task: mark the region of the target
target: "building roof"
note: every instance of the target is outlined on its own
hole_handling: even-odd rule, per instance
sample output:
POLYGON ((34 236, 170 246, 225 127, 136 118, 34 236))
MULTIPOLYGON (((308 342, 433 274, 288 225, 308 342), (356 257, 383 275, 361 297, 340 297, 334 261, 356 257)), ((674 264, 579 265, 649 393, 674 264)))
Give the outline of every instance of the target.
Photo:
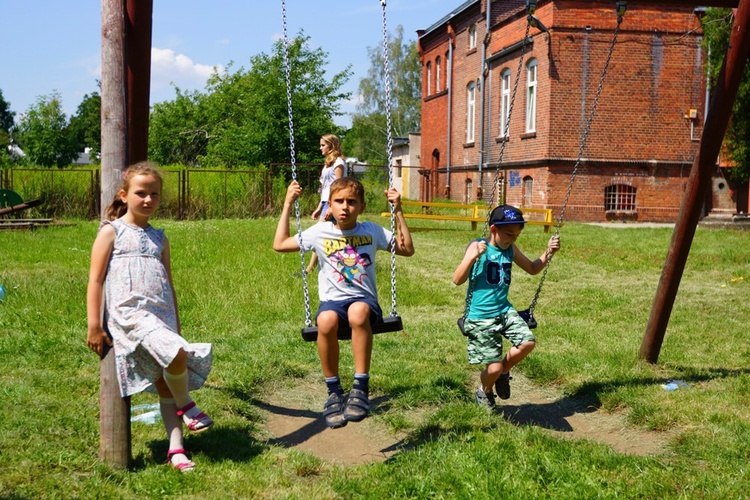
POLYGON ((459 14, 478 3, 481 0, 467 0, 462 4, 426 29, 420 36, 421 37, 427 35, 438 28, 443 25, 453 17, 459 14))

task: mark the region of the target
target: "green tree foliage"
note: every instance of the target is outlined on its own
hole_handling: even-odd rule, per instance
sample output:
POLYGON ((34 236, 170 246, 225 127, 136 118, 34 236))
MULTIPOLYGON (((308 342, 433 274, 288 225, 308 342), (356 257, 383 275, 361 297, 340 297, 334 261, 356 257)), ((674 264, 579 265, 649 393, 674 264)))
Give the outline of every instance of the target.
MULTIPOLYGON (((386 91, 385 84, 385 63, 381 46, 367 48, 370 64, 367 77, 362 79, 359 84, 359 92, 361 100, 352 118, 352 128, 346 136, 348 152, 361 160, 371 163, 387 163, 386 91)), ((394 137, 405 137, 411 132, 419 131, 421 115, 421 69, 415 41, 404 41, 403 26, 396 27, 395 35, 389 35, 388 47, 391 84, 390 100, 392 133, 394 137)))
POLYGON ((196 166, 199 158, 205 156, 207 147, 210 137, 210 125, 206 116, 205 95, 197 91, 191 92, 184 92, 177 87, 175 100, 155 104, 151 112, 149 132, 149 158, 163 164, 180 164, 192 166, 196 166))
MULTIPOLYGON (((203 166, 237 168, 290 161, 288 127, 287 96, 283 58, 283 40, 274 44, 271 55, 263 53, 250 58, 250 68, 230 72, 231 66, 223 73, 215 73, 208 81, 205 92, 183 93, 178 90, 176 101, 155 105, 152 115, 149 145, 151 158, 162 163, 199 164, 203 166)), ((339 132, 332 119, 339 114, 339 103, 351 95, 340 90, 352 73, 349 68, 328 79, 325 70, 328 55, 321 49, 311 49, 308 37, 301 33, 289 43, 289 56, 291 69, 292 99, 296 151, 298 162, 319 161, 318 141, 322 134, 339 132)))
POLYGON ((4 160, 8 158, 8 146, 10 145, 11 135, 14 125, 14 119, 15 113, 10 110, 10 104, 5 100, 1 88, 0 90, 0 159, 4 160))
MULTIPOLYGON (((746 64, 742 79, 734 105, 731 119, 725 137, 724 144, 732 162, 736 167, 729 170, 733 180, 744 181, 750 179, 750 64, 746 64)), ((731 9, 709 8, 702 20, 702 24, 705 36, 703 42, 705 50, 710 50, 709 69, 709 76, 711 83, 715 83, 725 57, 729 43, 731 27, 734 20, 731 9)))
POLYGON ((90 154, 92 159, 96 158, 97 154, 101 152, 101 98, 98 92, 92 92, 94 93, 85 95, 82 101, 79 105, 75 114, 71 117, 69 126, 70 138, 74 145, 78 153, 83 152, 86 148, 90 148, 90 154))
POLYGON ((37 97, 36 103, 28 108, 19 125, 18 143, 25 152, 30 162, 41 166, 48 167, 56 166, 61 168, 69 165, 78 155, 76 146, 71 139, 67 125, 67 119, 62 107, 61 97, 56 91, 50 95, 37 97))

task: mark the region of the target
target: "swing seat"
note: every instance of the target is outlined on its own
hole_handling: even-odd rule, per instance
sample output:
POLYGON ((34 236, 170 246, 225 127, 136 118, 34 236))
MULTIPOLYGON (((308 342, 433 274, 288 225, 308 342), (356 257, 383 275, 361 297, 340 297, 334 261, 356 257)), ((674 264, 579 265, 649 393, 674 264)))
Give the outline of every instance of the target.
MULTIPOLYGON (((389 316, 382 319, 383 320, 372 325, 372 333, 376 334, 399 331, 403 330, 402 320, 400 316, 389 316)), ((317 341, 318 328, 314 326, 312 327, 304 327, 301 331, 303 339, 308 342, 317 341)), ((339 326, 337 334, 338 340, 351 340, 351 328, 348 324, 345 326, 339 326)))
POLYGON ((537 323, 533 315, 528 308, 522 311, 518 311, 518 313, 521 317, 527 324, 530 329, 534 329, 537 327, 537 323))

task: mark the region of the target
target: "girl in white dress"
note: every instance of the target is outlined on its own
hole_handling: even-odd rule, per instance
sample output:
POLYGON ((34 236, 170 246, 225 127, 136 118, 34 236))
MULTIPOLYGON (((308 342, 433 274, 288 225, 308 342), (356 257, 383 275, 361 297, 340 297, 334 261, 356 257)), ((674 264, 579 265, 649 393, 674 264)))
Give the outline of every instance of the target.
MULTIPOLYGON (((341 146, 339 137, 333 134, 326 134, 321 137, 320 142, 320 148, 321 154, 325 157, 324 164, 320 177, 321 189, 321 200, 318 206, 312 214, 312 218, 323 222, 327 220, 329 206, 328 202, 331 184, 337 179, 346 176, 346 165, 341 146)), ((314 252, 306 271, 309 275, 317 264, 317 257, 314 252)))
POLYGON ((171 272, 169 243, 162 229, 154 229, 148 221, 159 205, 163 181, 161 175, 151 163, 143 162, 132 166, 126 171, 123 184, 107 213, 108 220, 102 222, 92 249, 89 283, 87 293, 88 347, 101 357, 107 346, 114 347, 117 376, 122 397, 127 397, 145 390, 159 393, 160 409, 169 440, 168 463, 184 473, 196 467, 183 447, 183 421, 190 431, 198 432, 208 429, 214 422, 194 404, 189 392, 202 386, 210 372, 212 361, 211 343, 190 344, 182 337, 171 272))

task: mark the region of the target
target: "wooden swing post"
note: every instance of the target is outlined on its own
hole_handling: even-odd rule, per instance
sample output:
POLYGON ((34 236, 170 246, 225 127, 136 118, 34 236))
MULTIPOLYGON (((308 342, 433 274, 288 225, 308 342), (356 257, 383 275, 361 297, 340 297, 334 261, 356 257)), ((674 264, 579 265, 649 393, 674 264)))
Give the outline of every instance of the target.
MULTIPOLYGON (((152 18, 153 5, 151 0, 102 0, 102 68, 101 91, 102 95, 101 114, 101 191, 100 195, 101 219, 105 218, 107 209, 121 185, 126 165, 147 159, 152 18)), ((107 349, 100 363, 100 461, 116 468, 129 468, 131 461, 130 398, 121 398, 116 371, 114 349, 107 349)))
POLYGON ((698 151, 691 170, 671 241, 640 350, 639 356, 650 363, 656 364, 699 218, 711 184, 711 179, 727 127, 746 63, 750 54, 750 0, 742 0, 737 8, 729 42, 729 47, 711 99, 698 151))

